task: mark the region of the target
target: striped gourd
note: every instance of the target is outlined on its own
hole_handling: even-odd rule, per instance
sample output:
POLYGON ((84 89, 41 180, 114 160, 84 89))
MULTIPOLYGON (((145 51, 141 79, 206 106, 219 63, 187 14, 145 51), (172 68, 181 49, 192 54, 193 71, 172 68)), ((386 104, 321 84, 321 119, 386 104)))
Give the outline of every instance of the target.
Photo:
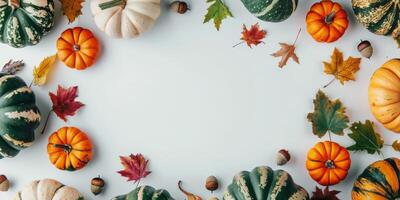
POLYGON ((22 79, 14 75, 0 74, 0 159, 6 157, 13 157, 17 155, 19 151, 30 146, 34 140, 34 130, 38 127, 41 118, 39 110, 35 103, 35 96, 31 89, 28 87, 22 79))
POLYGON ((396 200, 400 199, 400 160, 396 158, 389 158, 387 159, 378 161, 372 164, 366 168, 363 172, 357 179, 354 185, 352 192, 352 200, 396 200))
POLYGON ((80 192, 77 189, 64 185, 58 181, 53 179, 44 179, 42 180, 32 181, 22 189, 22 190, 15 194, 13 200, 84 200, 84 198, 80 192))
POLYGON ((272 199, 277 200, 308 200, 309 198, 307 191, 303 188, 294 183, 290 175, 286 171, 280 170, 273 170, 269 167, 262 166, 254 169, 251 172, 247 171, 243 171, 237 174, 233 179, 233 181, 227 188, 224 192, 223 199, 226 200, 247 200, 251 199, 256 200, 268 200, 272 199))
POLYGON ((49 32, 54 23, 54 5, 53 0, 0 0, 0 41, 10 45, 10 46, 19 48, 28 45, 34 45, 38 43, 42 36, 49 32))
POLYGON ((393 34, 396 38, 399 31, 400 6, 400 5, 398 0, 352 0, 352 5, 357 21, 360 23, 370 31, 376 34, 385 35, 393 34))
POLYGON ((265 21, 274 22, 280 22, 285 20, 290 17, 292 13, 296 10, 298 2, 298 0, 241 0, 244 5, 247 9, 247 10, 258 18, 265 21))
POLYGON ((168 192, 168 191, 162 189, 158 190, 157 190, 150 186, 140 186, 127 194, 118 196, 112 199, 113 200, 139 200, 137 199, 144 200, 174 200, 168 192))

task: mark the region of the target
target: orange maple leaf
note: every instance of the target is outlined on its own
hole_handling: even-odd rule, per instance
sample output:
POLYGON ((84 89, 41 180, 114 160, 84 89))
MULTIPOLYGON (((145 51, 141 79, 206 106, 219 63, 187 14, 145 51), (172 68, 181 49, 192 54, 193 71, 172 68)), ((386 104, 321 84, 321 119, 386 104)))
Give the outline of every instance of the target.
POLYGON ((252 45, 256 46, 261 43, 263 43, 263 41, 262 41, 265 37, 267 33, 267 32, 259 27, 258 23, 257 23, 253 25, 252 25, 250 29, 247 29, 246 25, 243 24, 243 26, 242 37, 239 39, 243 40, 243 41, 236 45, 234 47, 244 42, 251 48, 252 48, 252 45))

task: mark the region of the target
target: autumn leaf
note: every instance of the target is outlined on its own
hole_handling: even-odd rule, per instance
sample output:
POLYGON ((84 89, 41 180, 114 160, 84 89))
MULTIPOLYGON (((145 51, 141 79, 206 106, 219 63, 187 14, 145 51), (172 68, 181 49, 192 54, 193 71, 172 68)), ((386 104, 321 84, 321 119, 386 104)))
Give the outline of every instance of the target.
POLYGON ((186 200, 202 200, 202 198, 200 196, 196 195, 195 195, 192 193, 188 192, 182 188, 182 181, 179 181, 178 183, 178 187, 181 192, 183 192, 186 196, 186 200))
POLYGON ((16 72, 20 71, 24 66, 24 64, 23 60, 21 60, 13 61, 12 59, 10 60, 5 64, 4 65, 1 71, 3 73, 9 74, 13 75, 17 73, 16 72))
POLYGON ((383 146, 384 141, 382 139, 379 133, 375 132, 373 122, 366 120, 364 125, 362 122, 357 122, 353 123, 350 129, 353 132, 347 135, 356 142, 354 144, 346 149, 353 151, 367 151, 368 154, 372 154, 376 153, 381 154, 381 149, 383 146))
POLYGON ((313 193, 313 195, 310 200, 339 200, 338 196, 336 195, 340 193, 340 191, 334 190, 329 190, 329 187, 327 187, 323 190, 316 186, 316 190, 313 193))
POLYGON ((47 82, 47 78, 49 74, 49 73, 54 66, 57 58, 57 55, 52 55, 54 56, 47 57, 42 60, 38 67, 34 67, 33 74, 34 80, 33 78, 33 83, 38 86, 43 85, 47 82))
POLYGON ((400 140, 396 140, 391 144, 393 145, 391 145, 394 150, 400 152, 400 140))
POLYGON ((58 117, 65 121, 67 121, 67 116, 73 116, 75 115, 77 110, 81 108, 84 104, 80 102, 75 100, 78 95, 77 94, 78 87, 77 86, 71 87, 65 89, 59 85, 57 90, 57 94, 54 94, 50 92, 49 95, 53 104, 52 109, 52 111, 54 111, 58 117))
POLYGON ((222 20, 226 19, 228 17, 233 17, 228 7, 224 4, 222 0, 207 0, 207 4, 208 3, 212 4, 208 7, 207 12, 207 14, 205 15, 203 23, 206 23, 213 19, 215 27, 219 31, 222 20))
POLYGON ((82 14, 82 5, 84 1, 85 0, 60 0, 61 6, 62 12, 63 10, 63 15, 64 15, 68 18, 69 22, 70 23, 74 22, 76 18, 82 14))
POLYGON ((142 154, 138 154, 134 155, 135 154, 131 154, 128 156, 120 156, 121 164, 123 165, 124 169, 117 172, 122 176, 128 178, 127 182, 128 181, 134 181, 135 183, 140 181, 141 179, 146 177, 147 176, 151 173, 151 171, 147 171, 148 160, 146 160, 142 154))
POLYGON ((328 62, 323 62, 324 66, 324 72, 329 75, 333 75, 334 77, 331 82, 324 86, 325 87, 329 86, 335 79, 339 80, 342 85, 346 82, 351 80, 355 82, 355 74, 358 70, 359 72, 360 66, 361 58, 354 58, 350 56, 348 59, 344 60, 343 57, 343 53, 338 50, 339 49, 335 48, 334 51, 331 56, 331 60, 329 64, 328 62))
POLYGON ((242 37, 239 39, 243 40, 243 41, 233 46, 233 47, 237 47, 236 46, 243 43, 244 42, 251 48, 253 47, 250 45, 254 45, 256 46, 261 43, 263 43, 263 41, 261 41, 265 38, 266 34, 266 31, 260 28, 257 22, 256 24, 252 25, 249 31, 246 26, 247 25, 243 25, 242 37))
POLYGON ((316 97, 313 101, 314 105, 314 112, 307 115, 308 121, 312 123, 313 134, 319 136, 317 137, 322 138, 327 132, 332 133, 339 135, 343 135, 344 134, 343 130, 347 128, 349 120, 345 113, 345 108, 339 99, 332 101, 320 90, 319 90, 316 97))
POLYGON ((290 58, 292 58, 292 60, 299 64, 299 59, 295 52, 295 45, 299 36, 301 30, 301 28, 297 34, 296 38, 292 45, 290 45, 286 43, 279 43, 281 47, 278 51, 272 54, 271 55, 271 56, 276 57, 281 57, 281 59, 278 65, 278 67, 283 68, 287 63, 290 58))

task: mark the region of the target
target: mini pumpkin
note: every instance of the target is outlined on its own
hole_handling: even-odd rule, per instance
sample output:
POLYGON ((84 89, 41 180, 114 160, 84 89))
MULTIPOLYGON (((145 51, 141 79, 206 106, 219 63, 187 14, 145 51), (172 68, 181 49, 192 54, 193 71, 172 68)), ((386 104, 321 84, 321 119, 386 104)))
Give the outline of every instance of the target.
POLYGON ((49 142, 47 148, 50 160, 57 169, 64 170, 73 171, 78 170, 82 168, 91 160, 92 156, 92 143, 86 134, 77 128, 75 127, 63 127, 58 130, 52 134, 49 138, 49 142))
POLYGON ((347 16, 347 14, 340 4, 329 0, 323 0, 314 4, 313 4, 306 16, 307 31, 316 41, 321 42, 325 42, 330 43, 335 41, 342 37, 348 27, 349 22, 347 16))
POLYGON ((309 150, 307 157, 306 163, 306 167, 309 172, 309 175, 317 182, 322 185, 327 186, 334 185, 345 179, 348 173, 351 164, 350 155, 346 148, 341 146, 335 142, 330 141, 326 141, 317 143, 314 147, 309 150))
POLYGON ((375 71, 371 78, 368 91, 368 95, 369 105, 372 113, 379 122, 383 124, 386 128, 395 132, 400 133, 400 59, 392 59, 383 64, 380 68, 375 71))
POLYGON ((87 29, 80 27, 77 27, 65 30, 57 41, 57 55, 60 60, 65 63, 65 65, 71 68, 79 70, 83 70, 93 65, 98 55, 100 50, 100 46, 98 41, 91 31, 87 29))
POLYGON ((79 191, 74 188, 64 185, 56 180, 50 179, 45 179, 38 181, 33 181, 26 186, 19 192, 15 196, 12 200, 84 200, 83 196, 81 195, 79 191))

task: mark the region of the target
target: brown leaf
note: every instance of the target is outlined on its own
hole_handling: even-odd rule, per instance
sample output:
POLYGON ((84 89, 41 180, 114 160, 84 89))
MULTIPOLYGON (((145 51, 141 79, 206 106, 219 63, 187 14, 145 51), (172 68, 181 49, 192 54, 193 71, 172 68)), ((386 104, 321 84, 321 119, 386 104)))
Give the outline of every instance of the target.
POLYGON ((182 181, 179 181, 178 183, 178 187, 180 191, 184 193, 187 197, 186 200, 201 200, 203 199, 199 196, 193 194, 189 192, 188 192, 182 188, 181 183, 182 185, 182 181))
POLYGON ((82 14, 82 5, 84 1, 85 0, 60 0, 61 6, 63 13, 63 15, 67 16, 67 17, 70 23, 74 22, 76 18, 82 14))
POLYGON ((341 192, 339 191, 333 190, 329 190, 329 189, 327 186, 324 190, 324 191, 318 187, 316 185, 316 189, 313 193, 313 195, 310 200, 339 200, 339 199, 336 195, 341 192))
POLYGON ((295 42, 291 45, 290 45, 286 43, 279 43, 281 47, 278 51, 270 55, 276 57, 281 57, 281 59, 278 65, 278 67, 283 68, 287 63, 290 58, 292 58, 292 60, 299 64, 299 59, 295 52, 295 44, 301 31, 301 29, 300 29, 296 37, 296 38, 295 42))
POLYGON ((24 67, 24 63, 23 60, 21 60, 13 61, 12 59, 8 61, 3 67, 1 71, 3 73, 15 75, 14 74, 19 71, 24 67))

